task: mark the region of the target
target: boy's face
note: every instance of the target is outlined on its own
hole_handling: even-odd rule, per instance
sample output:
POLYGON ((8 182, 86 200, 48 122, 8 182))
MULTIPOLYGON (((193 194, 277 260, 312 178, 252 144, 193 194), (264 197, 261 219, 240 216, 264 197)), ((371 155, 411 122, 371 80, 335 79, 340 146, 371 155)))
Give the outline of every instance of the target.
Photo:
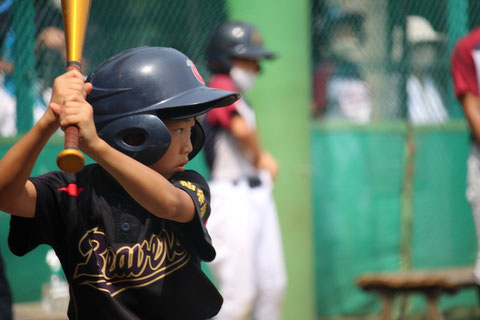
POLYGON ((150 166, 153 169, 168 179, 172 177, 176 173, 185 171, 185 166, 188 162, 188 155, 193 149, 191 141, 191 130, 195 123, 194 117, 183 120, 165 120, 164 122, 171 134, 171 143, 167 151, 160 160, 150 166))
POLYGON ((233 58, 232 61, 232 67, 237 67, 242 69, 251 73, 258 73, 260 70, 260 66, 257 60, 253 59, 247 59, 233 58))

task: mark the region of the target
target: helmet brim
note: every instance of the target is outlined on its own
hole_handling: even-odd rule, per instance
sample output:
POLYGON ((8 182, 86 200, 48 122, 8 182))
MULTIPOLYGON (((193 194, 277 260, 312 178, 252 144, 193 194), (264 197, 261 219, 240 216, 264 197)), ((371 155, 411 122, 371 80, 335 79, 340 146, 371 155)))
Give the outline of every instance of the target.
POLYGON ((228 106, 232 104, 240 98, 240 93, 216 89, 208 87, 197 87, 197 88, 187 91, 178 96, 174 97, 148 109, 156 110, 158 116, 162 119, 180 120, 197 116, 202 114, 214 108, 228 106))
POLYGON ((239 58, 259 60, 264 59, 268 60, 273 59, 275 58, 275 54, 262 46, 237 46, 233 48, 232 47, 230 55, 233 57, 238 58, 239 58))

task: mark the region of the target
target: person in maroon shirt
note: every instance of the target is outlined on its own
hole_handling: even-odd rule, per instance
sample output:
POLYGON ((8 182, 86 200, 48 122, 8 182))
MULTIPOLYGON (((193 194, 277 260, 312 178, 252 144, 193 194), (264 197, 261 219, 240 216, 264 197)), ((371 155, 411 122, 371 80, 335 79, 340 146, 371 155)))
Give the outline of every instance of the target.
POLYGON ((478 27, 458 40, 452 54, 451 61, 451 72, 456 96, 463 108, 464 113, 469 123, 471 134, 471 141, 470 152, 467 163, 467 185, 466 196, 471 206, 476 227, 477 241, 477 255, 474 274, 478 289, 480 286, 480 245, 480 144, 480 102, 478 78, 480 75, 480 27, 478 27))
MULTIPOLYGON (((206 135, 205 153, 210 170, 210 177, 212 217, 209 221, 209 231, 218 256, 210 265, 225 303, 217 316, 217 320, 250 319, 280 319, 284 292, 286 284, 286 276, 282 242, 277 213, 272 193, 273 182, 278 173, 278 166, 275 159, 260 142, 254 110, 244 95, 243 97, 227 107, 212 109, 206 114, 204 124, 206 135)), ((208 85, 215 88, 245 93, 253 86, 260 70, 260 60, 273 58, 273 53, 264 47, 260 33, 253 25, 243 22, 226 22, 215 31, 211 38, 207 53, 209 69, 213 72, 208 85)))

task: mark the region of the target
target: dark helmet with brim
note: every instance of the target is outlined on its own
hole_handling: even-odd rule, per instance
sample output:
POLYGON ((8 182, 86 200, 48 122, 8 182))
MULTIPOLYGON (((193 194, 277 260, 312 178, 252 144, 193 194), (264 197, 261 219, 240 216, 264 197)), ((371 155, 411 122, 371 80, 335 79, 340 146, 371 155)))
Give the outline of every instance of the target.
MULTIPOLYGON (((116 149, 147 165, 153 164, 161 158, 170 145, 171 137, 169 132, 162 120, 185 119, 200 115, 213 108, 227 106, 241 98, 238 93, 206 87, 204 82, 194 64, 187 56, 175 49, 162 47, 139 47, 122 52, 110 58, 101 64, 88 76, 87 81, 94 86, 86 100, 93 106, 94 118, 99 136, 116 149), (127 136, 136 135, 140 137, 135 145, 128 144, 127 136)), ((197 121, 192 133, 193 150, 188 156, 192 158, 198 153, 203 145, 203 130, 197 121)))

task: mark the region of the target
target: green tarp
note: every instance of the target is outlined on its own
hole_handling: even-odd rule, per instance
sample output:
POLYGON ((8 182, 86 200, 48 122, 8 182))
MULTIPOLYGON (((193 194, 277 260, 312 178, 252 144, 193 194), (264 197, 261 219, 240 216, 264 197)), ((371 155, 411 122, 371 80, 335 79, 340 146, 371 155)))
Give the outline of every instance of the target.
MULTIPOLYGON (((463 124, 454 124, 450 126, 419 128, 409 128, 403 123, 362 126, 323 123, 316 126, 312 131, 312 187, 315 254, 316 298, 317 316, 325 316, 379 312, 379 304, 376 296, 363 292, 354 285, 355 278, 363 272, 399 270, 403 268, 431 268, 470 265, 474 263, 476 244, 472 216, 465 198, 466 172, 466 161, 469 143, 467 130, 463 124), (409 167, 414 171, 406 171, 409 167)), ((442 308, 468 306, 477 301, 472 289, 456 296, 442 298, 442 308)), ((416 309, 421 303, 413 300, 409 308, 416 309)))

